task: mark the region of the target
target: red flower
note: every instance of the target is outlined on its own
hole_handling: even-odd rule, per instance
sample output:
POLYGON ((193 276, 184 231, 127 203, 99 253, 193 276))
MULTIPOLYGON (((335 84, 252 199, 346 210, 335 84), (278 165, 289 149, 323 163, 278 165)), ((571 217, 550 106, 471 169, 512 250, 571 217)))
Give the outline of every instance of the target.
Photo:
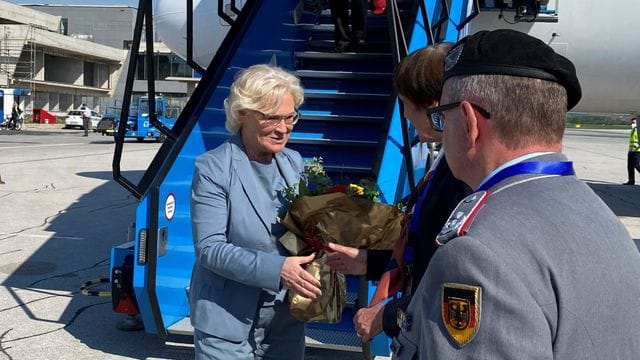
POLYGON ((338 192, 342 193, 346 193, 347 191, 347 186, 342 184, 337 184, 335 185, 329 189, 328 193, 338 193, 338 192))

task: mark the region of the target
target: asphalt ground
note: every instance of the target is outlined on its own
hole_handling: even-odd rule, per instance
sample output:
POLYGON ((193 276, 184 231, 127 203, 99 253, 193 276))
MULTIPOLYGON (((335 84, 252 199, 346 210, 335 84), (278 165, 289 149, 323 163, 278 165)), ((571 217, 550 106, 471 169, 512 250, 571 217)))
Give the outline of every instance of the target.
MULTIPOLYGON (((80 293, 80 286, 86 281, 108 277, 110 248, 125 241, 128 226, 134 219, 137 200, 112 179, 111 168, 114 147, 112 138, 93 134, 82 138, 82 130, 65 130, 62 125, 27 124, 27 130, 19 132, 0 131, 0 176, 6 183, 0 186, 0 360, 48 359, 189 359, 193 357, 192 347, 178 344, 163 344, 153 333, 118 331, 115 325, 124 318, 111 310, 110 298, 86 296, 80 293)), ((618 216, 638 244, 640 239, 640 186, 620 186, 626 179, 627 130, 571 130, 566 131, 564 151, 574 162, 578 177, 587 182, 618 216)), ((160 145, 152 142, 138 143, 126 142, 122 166, 123 174, 132 179, 139 178, 160 145)), ((306 359, 350 360, 363 358, 358 354, 315 349, 308 349, 306 359)), ((97 286, 96 290, 109 291, 108 287, 97 286)))

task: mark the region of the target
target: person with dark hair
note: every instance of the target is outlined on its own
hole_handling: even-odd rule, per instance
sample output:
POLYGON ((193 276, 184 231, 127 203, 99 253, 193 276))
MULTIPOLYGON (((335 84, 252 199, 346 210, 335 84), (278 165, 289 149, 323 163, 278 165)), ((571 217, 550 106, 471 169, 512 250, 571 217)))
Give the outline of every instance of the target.
POLYGON ((17 102, 13 102, 12 110, 10 118, 10 128, 17 128, 17 125, 20 120, 20 119, 22 112, 17 102))
POLYGON ((335 52, 343 52, 351 50, 356 51, 360 50, 366 41, 367 15, 368 4, 367 0, 330 0, 330 7, 332 19, 334 26, 335 52))
POLYGON ((640 333, 640 322, 632 321, 626 309, 636 308, 640 297, 640 253, 623 225, 601 199, 575 175, 572 163, 561 152, 567 112, 580 101, 581 89, 574 65, 542 41, 521 32, 504 30, 481 31, 460 40, 445 58, 443 91, 439 106, 427 111, 444 120, 443 144, 446 158, 453 174, 475 190, 455 208, 436 239, 439 246, 409 304, 400 335, 392 345, 396 358, 402 359, 636 359, 640 351, 640 338, 628 335, 640 333))
POLYGON ((635 185, 635 171, 640 172, 640 147, 637 128, 637 120, 635 117, 631 119, 631 130, 629 136, 629 150, 627 155, 627 159, 628 181, 623 185, 635 185))
MULTIPOLYGON (((329 254, 327 264, 336 270, 347 274, 366 275, 371 280, 385 279, 384 273, 390 260, 396 265, 391 266, 399 272, 412 274, 412 276, 380 282, 371 306, 359 310, 354 319, 356 330, 364 342, 368 341, 383 330, 390 338, 399 334, 398 317, 402 317, 410 298, 411 289, 415 290, 426 269, 430 259, 436 248, 434 240, 450 213, 460 200, 470 193, 470 187, 453 177, 441 150, 436 160, 417 188, 408 198, 406 205, 407 212, 411 214, 410 221, 405 224, 409 231, 403 231, 407 237, 400 240, 394 251, 360 250, 331 243, 329 247, 335 251, 329 254), (384 304, 380 301, 395 294, 394 288, 403 290, 403 295, 384 304), (407 259, 410 253, 413 259, 407 259)), ((393 79, 394 87, 404 107, 404 114, 414 126, 421 142, 440 142, 442 138, 442 125, 438 118, 427 116, 426 110, 437 105, 441 94, 442 70, 444 57, 453 44, 447 43, 439 43, 416 51, 403 58, 394 71, 393 79)))

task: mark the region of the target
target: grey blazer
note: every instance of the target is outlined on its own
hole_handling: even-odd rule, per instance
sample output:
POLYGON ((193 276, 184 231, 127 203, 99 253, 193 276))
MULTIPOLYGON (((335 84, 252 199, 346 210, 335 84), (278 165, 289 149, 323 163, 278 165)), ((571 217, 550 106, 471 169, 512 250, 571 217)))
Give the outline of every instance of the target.
MULTIPOLYGON (((190 289, 190 320, 194 328, 217 337, 237 342, 246 339, 256 314, 260 294, 264 290, 281 296, 285 293, 280 284, 280 273, 287 251, 278 245, 271 232, 272 225, 277 222, 277 214, 268 208, 269 201, 261 191, 256 191, 259 185, 252 173, 251 166, 240 137, 236 135, 218 147, 198 157, 196 161, 191 190, 191 213, 196 261, 193 270, 190 289)), ((297 183, 303 170, 303 162, 299 153, 289 149, 275 154, 275 161, 288 187, 297 183)))
MULTIPOLYGON (((505 180, 490 189, 488 198, 471 223, 466 235, 451 239, 437 250, 408 308, 407 323, 396 344, 398 359, 637 359, 640 353, 640 323, 633 314, 640 303, 640 254, 625 228, 611 211, 589 187, 574 176, 519 175, 505 180), (469 318, 461 317, 462 322, 451 321, 445 326, 445 318, 457 315, 448 305, 463 302, 447 294, 454 294, 457 286, 469 286, 480 290, 475 309, 478 320, 468 342, 460 345, 453 340, 450 324, 468 329, 469 318)), ((567 160, 561 154, 547 154, 526 161, 567 160)), ((458 292, 463 299, 469 292, 458 292)))

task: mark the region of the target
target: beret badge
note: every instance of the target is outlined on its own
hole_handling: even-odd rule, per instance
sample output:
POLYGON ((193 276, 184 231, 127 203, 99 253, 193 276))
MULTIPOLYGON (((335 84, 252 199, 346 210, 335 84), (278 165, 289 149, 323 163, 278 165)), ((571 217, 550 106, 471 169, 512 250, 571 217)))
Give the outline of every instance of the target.
POLYGON ((452 69, 457 63, 460 58, 464 45, 464 43, 460 43, 452 49, 450 51, 446 57, 445 56, 444 67, 444 71, 448 71, 452 69))

